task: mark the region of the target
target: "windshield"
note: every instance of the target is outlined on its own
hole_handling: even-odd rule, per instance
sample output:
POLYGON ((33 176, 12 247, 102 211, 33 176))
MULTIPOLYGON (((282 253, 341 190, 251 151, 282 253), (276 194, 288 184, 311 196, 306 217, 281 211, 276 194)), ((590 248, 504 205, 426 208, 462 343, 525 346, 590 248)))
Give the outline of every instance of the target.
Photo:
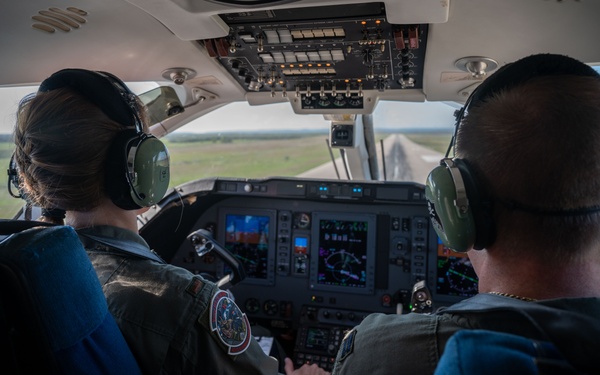
MULTIPOLYGON (((320 115, 296 115, 288 103, 259 106, 251 106, 244 102, 236 102, 222 107, 189 123, 163 138, 170 152, 171 162, 171 188, 197 179, 214 177, 265 178, 274 176, 337 179, 347 180, 351 178, 342 157, 343 151, 329 145, 331 122, 320 115)), ((373 115, 375 145, 377 154, 378 180, 424 182, 428 173, 439 161, 447 147, 453 127, 453 113, 457 106, 439 102, 411 103, 382 101, 378 105, 373 115)), ((7 167, 14 148, 12 134, 19 99, 35 91, 36 87, 0 88, 5 105, 2 109, 2 125, 0 163, 7 167)), ((25 202, 21 199, 16 199, 9 194, 7 176, 5 188, 0 189, 0 218, 13 218, 25 202)), ((135 92, 140 93, 151 88, 156 84, 129 84, 135 92)), ((19 194, 14 187, 11 193, 19 194)))
MULTIPOLYGON (((295 115, 288 103, 263 106, 251 106, 246 103, 232 103, 208 114, 179 129, 165 139, 171 153, 173 176, 172 184, 177 185, 186 181, 207 177, 231 177, 262 178, 274 176, 290 176, 335 179, 349 179, 338 149, 329 147, 331 122, 320 115, 295 115), (335 165, 331 162, 332 158, 336 161, 335 165)), ((432 163, 438 163, 441 155, 446 149, 451 135, 454 107, 443 103, 414 103, 380 102, 373 116, 375 137, 381 180, 408 181, 423 183, 432 163), (386 154, 384 166, 381 158, 382 150, 386 154), (416 159, 408 164, 407 157, 416 159), (417 150, 418 144, 427 147, 417 150), (398 142, 406 142, 401 147, 398 142)))

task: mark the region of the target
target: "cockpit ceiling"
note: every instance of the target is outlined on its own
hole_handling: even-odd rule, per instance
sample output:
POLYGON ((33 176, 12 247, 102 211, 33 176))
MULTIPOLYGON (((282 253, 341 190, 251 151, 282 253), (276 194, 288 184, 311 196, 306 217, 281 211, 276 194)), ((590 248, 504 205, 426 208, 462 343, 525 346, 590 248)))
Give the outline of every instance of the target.
POLYGON ((568 0, 502 0, 385 0, 381 1, 359 0, 338 1, 324 0, 270 1, 268 5, 259 5, 260 1, 234 1, 234 6, 218 1, 177 0, 160 4, 143 0, 129 0, 159 20, 181 39, 208 42, 220 64, 246 93, 244 98, 252 104, 289 101, 297 113, 320 113, 319 106, 333 109, 342 102, 335 99, 341 92, 345 94, 349 82, 351 94, 342 107, 358 102, 360 82, 366 92, 363 98, 363 113, 370 112, 378 100, 429 101, 463 101, 487 75, 475 76, 456 63, 471 57, 480 57, 489 62, 486 75, 506 63, 534 53, 562 53, 590 63, 600 62, 600 50, 594 47, 600 27, 597 17, 600 12, 600 2, 568 0), (375 45, 359 44, 366 32, 368 40, 377 41, 379 28, 385 51, 378 52, 375 45), (409 46, 410 63, 399 47, 397 28, 404 28, 404 44, 409 46), (338 36, 335 32, 325 35, 327 20, 349 30, 338 36), (310 69, 305 65, 298 67, 298 58, 319 63, 332 64, 310 69), (263 52, 258 52, 258 41, 246 36, 259 33, 263 35, 263 52), (350 23, 367 21, 363 29, 350 23), (264 80, 259 82, 259 67, 263 69, 264 80), (376 26, 368 21, 377 21, 377 17, 382 24, 376 26), (233 40, 235 53, 228 52, 233 40), (274 91, 268 81, 276 82, 274 91), (322 57, 320 41, 325 50, 322 57), (323 89, 328 94, 320 98, 323 89), (415 39, 419 48, 413 48, 415 39))
MULTIPOLYGON (((227 25, 222 22, 220 15, 234 12, 248 14, 258 14, 265 10, 289 12, 293 9, 339 5, 346 9, 353 8, 356 4, 377 2, 370 0, 346 0, 342 1, 330 0, 295 0, 263 1, 248 1, 188 0, 176 0, 160 2, 143 0, 127 0, 131 3, 143 9, 158 19, 180 38, 184 40, 193 40, 217 38, 226 36, 229 31, 227 25), (202 27, 197 26, 202 21, 202 27)), ((385 5, 389 14, 389 22, 395 24, 443 23, 448 20, 450 0, 388 0, 385 5)), ((319 18, 320 12, 311 14, 313 18, 319 18)))
POLYGON ((180 87, 187 92, 186 105, 197 99, 192 93, 201 90, 212 93, 215 99, 204 103, 199 112, 234 101, 246 101, 254 105, 288 101, 297 113, 321 113, 341 111, 360 113, 371 113, 379 100, 420 101, 462 101, 487 75, 475 77, 457 62, 475 56, 490 62, 486 74, 509 62, 534 53, 561 53, 589 63, 600 63, 600 49, 596 48, 600 27, 600 1, 514 0, 320 0, 274 1, 265 6, 257 1, 179 0, 51 0, 13 1, 4 7, 0 27, 0 86, 36 84, 58 69, 76 67, 110 71, 127 81, 153 81, 163 84, 173 84, 167 72, 180 67, 195 74, 180 87))

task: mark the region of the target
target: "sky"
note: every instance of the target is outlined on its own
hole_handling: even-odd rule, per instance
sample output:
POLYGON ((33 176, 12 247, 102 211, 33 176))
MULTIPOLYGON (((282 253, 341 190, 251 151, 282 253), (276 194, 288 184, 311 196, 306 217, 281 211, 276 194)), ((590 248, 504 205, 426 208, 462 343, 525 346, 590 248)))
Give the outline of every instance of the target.
MULTIPOLYGON (((246 103, 237 102, 228 105, 210 113, 181 128, 178 132, 188 132, 201 133, 219 131, 238 131, 248 129, 248 124, 253 124, 250 128, 273 129, 289 129, 296 130, 327 129, 330 125, 330 121, 324 119, 323 115, 294 115, 291 105, 287 103, 280 103, 271 105, 255 106, 250 106, 246 103)), ((381 101, 376 108, 374 115, 375 127, 411 128, 441 128, 445 127, 452 128, 454 119, 453 115, 455 108, 443 103, 428 103, 386 102, 381 101)))
MULTIPOLYGON (((216 110, 180 128, 178 132, 206 133, 215 132, 247 130, 250 124, 252 129, 276 130, 287 129, 297 130, 328 129, 330 121, 325 120, 322 115, 294 115, 291 105, 287 103, 280 103, 272 105, 250 106, 244 102, 236 102, 216 110)), ((375 127, 396 128, 400 129, 415 128, 453 128, 453 113, 456 107, 439 102, 416 103, 404 102, 393 102, 379 101, 374 114, 375 127)), ((0 133, 11 133, 13 129, 18 103, 25 95, 36 91, 37 87, 0 88, 0 133)), ((139 93, 146 91, 154 87, 147 84, 130 83, 129 85, 134 92, 139 93)))
POLYGON ((34 92, 36 88, 27 87, 9 88, 0 87, 0 133, 12 133, 15 121, 15 115, 18 105, 20 99, 29 93, 34 92))

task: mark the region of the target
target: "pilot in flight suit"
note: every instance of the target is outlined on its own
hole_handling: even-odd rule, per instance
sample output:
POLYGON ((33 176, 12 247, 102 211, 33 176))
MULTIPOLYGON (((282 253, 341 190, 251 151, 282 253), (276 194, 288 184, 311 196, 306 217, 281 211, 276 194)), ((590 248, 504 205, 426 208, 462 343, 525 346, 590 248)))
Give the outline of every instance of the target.
POLYGON ((251 335, 250 326, 247 319, 227 293, 218 289, 215 284, 206 281, 184 269, 124 252, 118 248, 141 246, 151 254, 147 244, 140 236, 130 231, 110 226, 98 226, 78 230, 98 276, 107 299, 109 310, 116 320, 141 368, 144 373, 160 373, 245 374, 277 374, 278 363, 275 359, 266 355, 251 335))
POLYGON ((468 255, 478 276, 479 294, 430 315, 411 313, 403 315, 372 314, 346 335, 337 356, 333 374, 432 374, 450 337, 459 330, 480 329, 502 332, 552 343, 575 369, 584 373, 598 373, 597 353, 600 348, 600 254, 598 244, 600 240, 600 161, 598 144, 600 135, 600 75, 588 65, 567 56, 537 53, 502 67, 479 85, 456 116, 456 131, 445 159, 429 174, 425 190, 432 225, 445 246, 468 255), (455 157, 448 157, 453 145, 455 157))

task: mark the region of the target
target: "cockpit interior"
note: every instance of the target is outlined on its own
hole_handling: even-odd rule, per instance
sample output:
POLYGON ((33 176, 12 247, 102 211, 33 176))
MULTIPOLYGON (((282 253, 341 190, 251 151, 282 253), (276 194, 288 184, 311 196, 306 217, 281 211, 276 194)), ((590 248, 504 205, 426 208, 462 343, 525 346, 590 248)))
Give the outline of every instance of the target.
MULTIPOLYGON (((537 52, 565 53, 597 67, 600 56, 596 41, 600 31, 600 2, 588 0, 382 0, 101 0, 11 1, 2 11, 0 30, 0 94, 9 88, 39 85, 50 73, 69 66, 112 72, 127 82, 152 82, 157 88, 141 95, 152 116, 151 133, 160 138, 186 129, 186 125, 231 103, 244 102, 259 109, 282 103, 291 108, 289 116, 318 115, 330 123, 327 148, 341 154, 345 173, 329 172, 318 177, 268 176, 257 178, 218 175, 173 185, 160 202, 138 217, 139 233, 163 260, 212 280, 229 289, 252 324, 267 329, 298 366, 313 362, 330 371, 344 332, 370 313, 403 314, 411 311, 428 312, 477 294, 477 278, 467 256, 444 248, 433 229, 426 204, 423 180, 395 181, 386 179, 374 134, 374 114, 381 103, 408 102, 412 103, 443 102, 457 110, 487 76, 506 63, 537 52)), ((36 207, 21 207, 17 212, 5 213, 3 219, 35 220, 36 207)), ((249 121, 245 126, 249 132, 260 125, 249 121)), ((282 130, 289 119, 280 118, 282 130)), ((453 117, 445 123, 452 129, 453 117)))

